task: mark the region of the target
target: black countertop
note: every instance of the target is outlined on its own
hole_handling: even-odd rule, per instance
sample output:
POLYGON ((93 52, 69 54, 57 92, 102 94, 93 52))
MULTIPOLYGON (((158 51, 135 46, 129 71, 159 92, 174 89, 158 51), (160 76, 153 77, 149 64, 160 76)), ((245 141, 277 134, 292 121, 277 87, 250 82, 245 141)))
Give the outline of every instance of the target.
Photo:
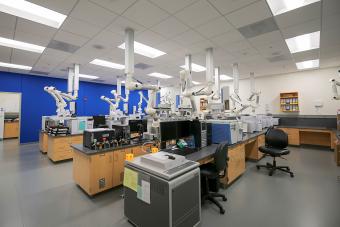
POLYGON ((275 127, 280 128, 293 128, 306 129, 310 129, 325 130, 331 130, 333 131, 337 129, 325 127, 313 126, 306 126, 296 125, 292 126, 288 125, 289 126, 285 125, 280 125, 275 127))
POLYGON ((97 150, 92 150, 88 148, 83 146, 83 144, 73 144, 70 146, 78 151, 82 152, 83 154, 90 155, 94 155, 103 153, 112 152, 118 150, 134 147, 143 145, 145 143, 152 143, 152 141, 146 140, 144 141, 138 142, 126 145, 123 145, 115 147, 105 149, 97 150))

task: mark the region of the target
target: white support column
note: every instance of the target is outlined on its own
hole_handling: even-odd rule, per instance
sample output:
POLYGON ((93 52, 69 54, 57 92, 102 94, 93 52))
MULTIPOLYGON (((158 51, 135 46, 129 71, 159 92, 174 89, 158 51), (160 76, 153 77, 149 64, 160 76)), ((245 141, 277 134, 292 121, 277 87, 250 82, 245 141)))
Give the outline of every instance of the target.
POLYGON ((215 98, 220 99, 221 88, 220 87, 220 67, 215 67, 215 91, 216 93, 215 98))
POLYGON ((238 95, 239 93, 239 78, 238 63, 234 63, 233 66, 233 79, 234 89, 234 93, 238 95))
POLYGON ((250 89, 252 94, 256 92, 255 89, 255 83, 254 72, 250 72, 250 89))
POLYGON ((215 81, 213 80, 214 74, 214 70, 213 53, 213 48, 209 48, 207 49, 206 50, 206 80, 207 82, 212 84, 215 81))
POLYGON ((127 28, 125 31, 125 74, 128 75, 133 75, 134 71, 134 30, 130 28, 127 28))
POLYGON ((186 55, 185 58, 185 70, 188 70, 190 74, 192 70, 192 59, 190 54, 188 55, 186 55))

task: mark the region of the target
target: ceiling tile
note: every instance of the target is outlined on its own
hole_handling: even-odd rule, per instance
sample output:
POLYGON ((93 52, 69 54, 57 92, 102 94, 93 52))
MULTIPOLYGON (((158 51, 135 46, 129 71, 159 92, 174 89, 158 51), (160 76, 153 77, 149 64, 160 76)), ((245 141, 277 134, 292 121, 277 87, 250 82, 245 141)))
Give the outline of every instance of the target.
POLYGON ((28 66, 33 66, 35 62, 39 59, 40 55, 40 54, 21 50, 13 49, 12 55, 11 58, 11 62, 15 64, 27 65, 28 66))
POLYGON ((189 45, 198 42, 203 41, 204 39, 200 34, 192 30, 189 30, 185 32, 174 38, 174 40, 183 45, 189 45))
POLYGON ((85 37, 90 38, 99 32, 102 28, 88 23, 85 21, 70 17, 68 17, 63 24, 61 28, 61 30, 65 31, 81 36, 85 37))
POLYGON ((19 18, 18 17, 16 28, 16 32, 24 32, 29 33, 33 35, 44 36, 50 38, 52 38, 54 34, 55 34, 57 30, 53 28, 37 23, 27 20, 19 18))
POLYGON ((236 27, 239 28, 244 26, 250 24, 263 20, 272 16, 271 12, 265 1, 266 0, 261 0, 241 9, 226 15, 226 17, 229 21, 232 24, 236 27))
POLYGON ((166 41, 166 39, 162 36, 154 32, 149 30, 145 30, 145 31, 135 35, 135 41, 142 43, 149 46, 154 47, 154 45, 161 43, 166 41))
POLYGON ((325 16, 336 13, 340 13, 340 1, 338 0, 323 0, 322 2, 322 6, 323 16, 325 16))
POLYGON ((304 23, 310 20, 316 19, 320 19, 321 15, 321 3, 319 2, 315 2, 317 3, 310 4, 306 6, 281 14, 274 17, 280 29, 282 29, 304 23))
POLYGON ((91 2, 109 10, 117 14, 121 14, 137 1, 138 0, 90 0, 91 2))
POLYGON ((308 33, 310 33, 321 30, 321 22, 320 18, 312 20, 303 23, 292 26, 282 29, 281 30, 282 33, 285 39, 286 39, 301 35, 308 33))
POLYGON ((217 10, 221 12, 222 14, 226 14, 234 11, 244 7, 258 0, 208 0, 209 2, 215 6, 217 10))
POLYGON ((339 40, 340 34, 340 29, 332 29, 334 30, 322 31, 321 34, 321 45, 320 43, 321 48, 328 47, 326 46, 331 46, 340 44, 340 38, 339 40))
POLYGON ((32 44, 39 45, 46 47, 51 40, 51 37, 43 36, 38 34, 34 34, 34 35, 30 33, 18 31, 16 32, 15 33, 15 40, 27 42, 32 44))
POLYGON ((175 14, 175 16, 187 25, 193 28, 208 22, 209 21, 220 16, 220 15, 209 3, 204 0, 200 0, 187 7, 175 14))
MULTIPOLYGON (((3 62, 9 63, 10 61, 11 52, 11 48, 0 46, 0 61, 3 62)), ((1 70, 3 69, 2 67, 1 70)))
POLYGON ((224 47, 222 48, 227 48, 228 44, 239 41, 245 40, 244 38, 238 30, 233 29, 233 30, 230 31, 221 35, 215 37, 211 39, 211 40, 219 46, 224 47))
POLYGON ((16 21, 16 17, 5 13, 3 13, 1 11, 0 16, 0 31, 4 29, 9 30, 13 30, 14 32, 16 21))
POLYGON ((139 1, 127 10, 123 15, 125 17, 135 22, 144 26, 145 27, 149 28, 157 24, 168 17, 169 15, 167 12, 161 9, 149 2, 145 0, 139 0, 139 1))
POLYGON ((206 23, 195 28, 196 32, 197 31, 205 37, 207 38, 211 38, 216 36, 227 32, 233 28, 231 24, 223 17, 219 17, 217 18, 212 20, 206 23))
POLYGON ((87 42, 88 40, 89 39, 82 36, 76 35, 65 31, 59 30, 57 34, 54 36, 54 40, 56 40, 71 44, 77 46, 81 46, 87 42))
POLYGON ((120 16, 106 28, 106 29, 111 31, 117 34, 123 35, 125 34, 125 30, 126 28, 130 28, 134 30, 135 34, 135 35, 146 30, 147 28, 132 21, 124 17, 120 16))
POLYGON ((238 29, 242 35, 246 38, 251 38, 255 37, 268 33, 279 30, 279 29, 273 17, 269 17, 269 18, 250 24, 239 28, 238 29))
POLYGON ((182 33, 183 33, 189 29, 189 27, 185 25, 177 19, 174 17, 169 17, 169 18, 156 25, 151 28, 150 29, 155 32, 156 32, 169 39, 173 38, 173 37, 182 33))
POLYGON ((78 0, 57 0, 59 1, 53 0, 28 0, 33 3, 47 8, 54 11, 67 15, 73 8, 77 1, 78 0))
POLYGON ((117 16, 117 15, 112 12, 101 7, 86 0, 80 0, 69 16, 82 20, 90 24, 103 28, 105 27, 113 21, 117 16))
POLYGON ((161 8, 165 10, 171 14, 173 14, 180 10, 196 1, 198 0, 195 0, 158 0, 149 0, 161 8))
POLYGON ((259 52, 261 54, 265 57, 267 58, 276 56, 281 55, 286 55, 290 54, 290 52, 284 40, 279 40, 278 41, 269 43, 265 43, 264 45, 260 45, 255 47, 259 52))
POLYGON ((322 20, 322 31, 332 30, 338 28, 339 28, 340 14, 340 13, 333 13, 335 14, 331 14, 323 15, 322 20))
POLYGON ((282 36, 280 32, 281 31, 272 31, 274 32, 266 33, 265 34, 252 38, 248 39, 248 40, 253 46, 258 47, 266 45, 268 43, 274 43, 280 41, 278 40, 283 40, 282 36))

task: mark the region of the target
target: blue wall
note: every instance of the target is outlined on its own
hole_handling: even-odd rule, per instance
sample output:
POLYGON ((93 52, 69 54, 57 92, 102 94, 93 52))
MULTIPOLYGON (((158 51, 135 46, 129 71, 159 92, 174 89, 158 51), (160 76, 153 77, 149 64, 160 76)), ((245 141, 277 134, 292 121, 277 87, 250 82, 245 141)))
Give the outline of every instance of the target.
MULTIPOLYGON (((43 90, 44 86, 53 86, 62 91, 67 91, 67 80, 47 77, 35 76, 30 75, 4 72, 0 72, 0 92, 19 92, 22 94, 21 111, 21 117, 20 142, 23 143, 38 141, 39 133, 41 126, 41 117, 46 116, 55 115, 56 107, 54 99, 47 93, 43 90)), ((109 92, 117 87, 114 85, 110 85, 86 82, 80 82, 79 97, 76 103, 78 116, 88 116, 109 114, 109 104, 99 99, 102 94, 109 97, 113 97, 109 92)), ((129 109, 129 113, 132 113, 133 109, 133 105, 137 105, 139 101, 138 91, 130 91, 129 109)), ((147 91, 143 91, 145 97, 147 97, 147 91)), ((147 105, 143 102, 142 110, 147 105)), ((119 108, 122 109, 123 103, 121 103, 119 108)), ((123 95, 125 90, 122 87, 123 95)))

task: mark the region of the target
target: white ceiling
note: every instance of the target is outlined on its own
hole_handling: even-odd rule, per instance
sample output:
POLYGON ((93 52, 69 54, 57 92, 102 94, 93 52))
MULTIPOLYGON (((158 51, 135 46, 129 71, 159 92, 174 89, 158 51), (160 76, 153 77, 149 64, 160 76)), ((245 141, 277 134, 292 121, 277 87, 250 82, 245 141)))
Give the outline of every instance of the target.
MULTIPOLYGON (((135 29, 135 40, 161 50, 168 53, 158 58, 152 59, 139 55, 135 55, 135 63, 143 63, 153 66, 145 70, 135 69, 135 77, 142 81, 155 81, 155 79, 145 75, 152 72, 159 72, 176 77, 168 80, 162 80, 161 84, 166 85, 178 84, 179 71, 184 62, 184 55, 191 53, 194 62, 205 66, 205 48, 214 47, 214 64, 221 67, 222 73, 231 74, 231 63, 239 62, 241 77, 248 77, 249 72, 255 72, 256 77, 297 71, 294 62, 320 58, 320 68, 340 65, 340 4, 340 0, 324 0, 274 17, 278 30, 271 31, 248 39, 239 32, 239 28, 273 17, 265 0, 57 0, 29 0, 32 2, 64 14, 69 15, 59 30, 0 12, 0 36, 44 46, 48 45, 51 40, 55 40, 78 46, 78 50, 73 53, 48 48, 41 54, 33 53, 0 46, 0 61, 33 66, 33 71, 45 72, 48 76, 64 78, 67 74, 66 69, 76 63, 81 64, 80 73, 98 75, 103 83, 114 84, 117 76, 122 76, 124 71, 111 69, 89 64, 94 58, 98 58, 124 64, 124 51, 116 47, 124 42, 124 28, 129 27, 135 29), (283 39, 321 30, 321 49, 291 55, 283 39)), ((204 81, 205 73, 193 73, 193 79, 197 81, 204 81)), ((20 70, 1 68, 2 71, 19 72, 25 72, 20 70)))

